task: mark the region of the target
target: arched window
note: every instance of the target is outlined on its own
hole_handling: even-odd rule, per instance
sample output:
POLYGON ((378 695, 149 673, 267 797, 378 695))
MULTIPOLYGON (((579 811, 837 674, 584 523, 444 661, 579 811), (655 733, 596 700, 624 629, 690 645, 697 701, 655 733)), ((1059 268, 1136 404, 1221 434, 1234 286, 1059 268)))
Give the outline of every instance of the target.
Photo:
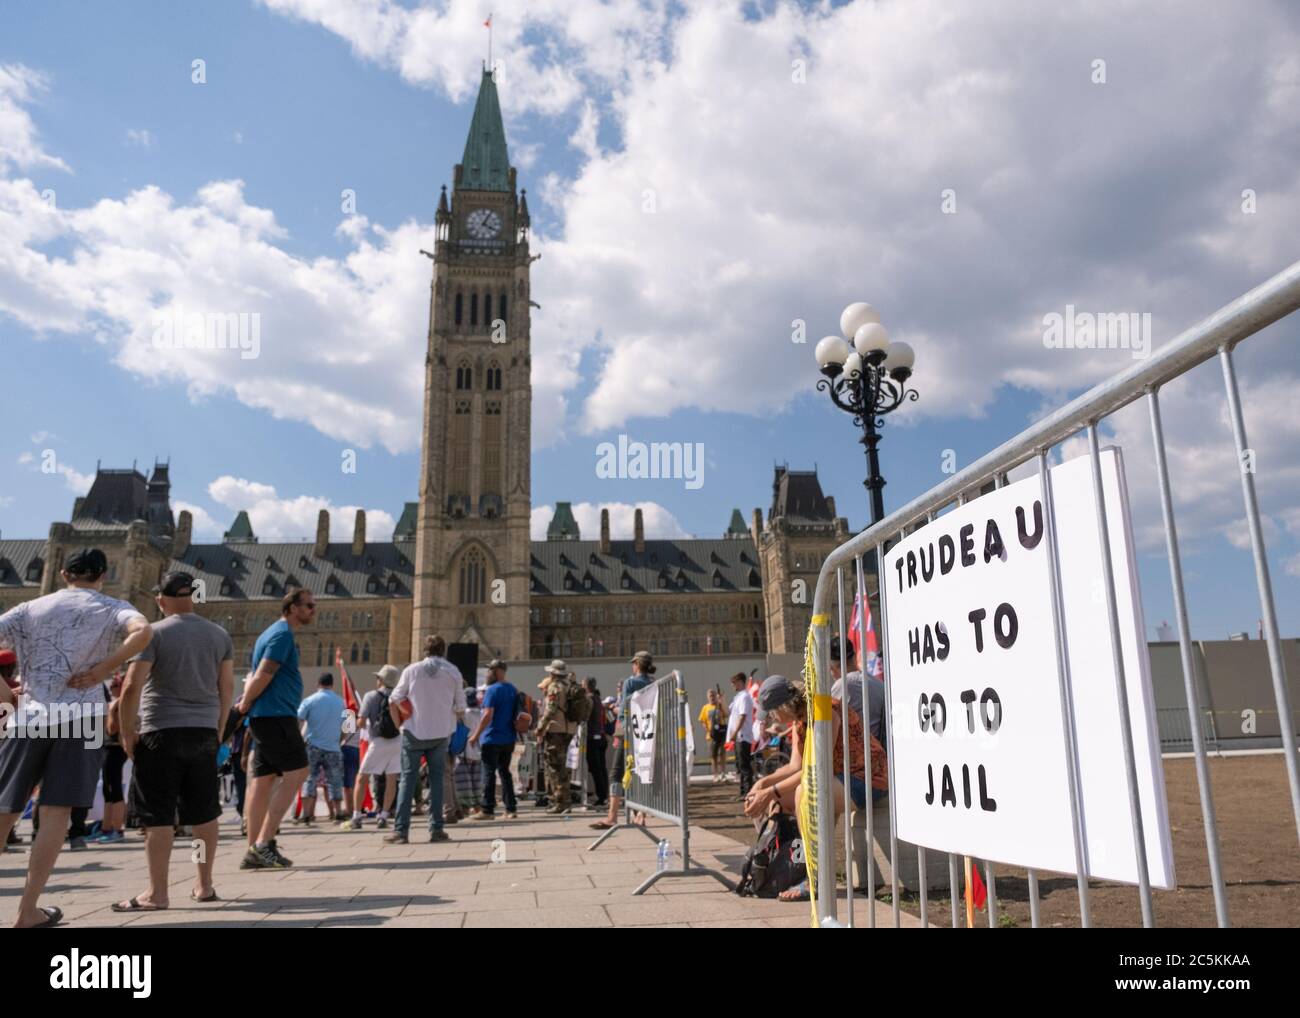
POLYGON ((359 648, 357 644, 353 643, 350 649, 350 663, 359 663, 359 648))
POLYGON ((371 659, 371 652, 369 643, 364 643, 362 650, 362 663, 369 663, 371 659))
POLYGON ((486 389, 493 391, 499 391, 502 387, 502 370, 500 366, 496 361, 491 361, 486 369, 485 382, 486 389))
POLYGON ((315 663, 317 667, 322 667, 323 647, 318 641, 316 648, 315 663))
POLYGON ((456 370, 456 386, 457 390, 471 390, 473 385, 472 378, 472 368, 468 361, 462 361, 458 366, 456 370))
POLYGON ((474 292, 470 297, 470 325, 472 328, 478 326, 478 295, 474 292))
POLYGON ((461 604, 481 604, 485 602, 486 579, 486 569, 482 553, 477 549, 470 549, 462 559, 459 576, 459 600, 461 604))
POLYGON ((492 299, 490 294, 484 295, 484 324, 490 328, 492 319, 492 299))
POLYGON ((460 291, 456 293, 454 305, 454 321, 457 326, 461 325, 463 321, 463 295, 460 291))
POLYGON ((504 292, 499 296, 498 311, 498 317, 504 322, 508 322, 507 313, 507 296, 504 292))

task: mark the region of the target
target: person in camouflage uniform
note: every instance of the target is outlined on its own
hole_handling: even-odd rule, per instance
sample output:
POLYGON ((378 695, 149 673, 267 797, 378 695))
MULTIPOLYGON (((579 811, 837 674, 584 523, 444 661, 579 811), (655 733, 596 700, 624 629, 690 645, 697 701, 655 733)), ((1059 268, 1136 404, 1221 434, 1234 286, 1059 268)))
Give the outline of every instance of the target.
POLYGON ((571 808, 570 773, 567 764, 568 747, 578 726, 567 719, 569 684, 569 674, 564 661, 556 659, 546 668, 547 676, 539 685, 545 696, 544 707, 537 731, 539 741, 544 749, 545 773, 548 793, 552 800, 551 806, 545 811, 549 814, 567 814, 571 808))

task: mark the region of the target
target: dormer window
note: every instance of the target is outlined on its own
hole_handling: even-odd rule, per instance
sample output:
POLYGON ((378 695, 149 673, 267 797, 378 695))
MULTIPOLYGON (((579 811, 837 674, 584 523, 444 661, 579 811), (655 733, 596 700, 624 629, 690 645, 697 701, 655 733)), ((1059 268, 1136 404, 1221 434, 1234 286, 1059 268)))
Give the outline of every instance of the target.
POLYGON ((273 570, 277 568, 276 562, 273 557, 268 556, 265 562, 265 567, 270 570, 273 570))
POLYGON ((194 568, 200 571, 204 569, 204 560, 200 557, 195 560, 194 564, 194 568))
POLYGON ((285 578, 284 583, 286 588, 293 587, 301 587, 302 585, 295 575, 291 574, 285 578))
POLYGON ((761 580, 756 569, 751 568, 748 577, 748 582, 751 587, 757 587, 761 586, 761 580))
POLYGON ((591 590, 593 586, 593 578, 589 571, 584 575, 583 582, 583 586, 585 590, 591 590))
POLYGON ((712 574, 712 580, 714 588, 723 587, 723 576, 719 570, 715 569, 712 574))
POLYGON ((339 586, 338 579, 332 575, 326 580, 325 591, 328 594, 333 594, 337 593, 339 586))
POLYGON ((306 569, 310 567, 310 562, 308 558, 304 555, 300 557, 299 564, 300 568, 306 569))
POLYGON ((375 563, 375 559, 373 555, 369 555, 366 559, 366 566, 371 569, 375 563))
POLYGON ((658 587, 665 589, 669 586, 669 579, 666 573, 661 572, 658 577, 658 587))
POLYGON ((630 589, 632 586, 631 576, 625 571, 622 575, 621 580, 621 587, 624 589, 630 589))
POLYGON ((269 577, 264 582, 262 590, 263 595, 273 595, 275 592, 275 580, 269 577))
POLYGON ((37 558, 29 564, 26 575, 29 582, 40 581, 43 571, 43 563, 41 559, 37 558))
POLYGON ((677 585, 679 589, 684 589, 687 585, 688 579, 685 573, 680 570, 677 576, 677 585))
POLYGON ((564 588, 568 590, 574 589, 576 585, 575 578, 571 572, 566 572, 564 579, 564 588))
POLYGON ((389 593, 396 593, 399 589, 399 582, 398 578, 395 574, 391 574, 388 580, 387 587, 389 593))
POLYGON ((366 589, 368 593, 374 593, 378 592, 379 586, 379 581, 377 577, 372 576, 368 578, 366 589))
POLYGON ((233 594, 233 586, 229 578, 223 578, 220 587, 220 595, 227 598, 233 594))

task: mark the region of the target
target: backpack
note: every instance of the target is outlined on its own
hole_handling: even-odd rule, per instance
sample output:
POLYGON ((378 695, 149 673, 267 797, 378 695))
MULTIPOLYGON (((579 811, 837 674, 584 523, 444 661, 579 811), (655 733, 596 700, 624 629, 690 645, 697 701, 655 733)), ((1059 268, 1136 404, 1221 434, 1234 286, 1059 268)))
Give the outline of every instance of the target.
POLYGON ((516 734, 524 735, 531 729, 533 722, 533 715, 526 694, 522 691, 518 691, 516 697, 514 727, 516 734))
POLYGON ((790 814, 775 812, 766 817, 753 846, 748 850, 736 890, 737 895, 774 898, 783 891, 795 886, 807 878, 807 869, 804 861, 803 846, 797 822, 790 814))
POLYGON ((381 695, 379 715, 375 734, 382 738, 389 739, 399 737, 400 729, 393 719, 389 707, 390 694, 384 691, 381 695))
POLYGON ((587 689, 577 681, 568 681, 565 686, 566 700, 564 711, 566 721, 577 724, 585 723, 589 720, 592 710, 592 699, 587 689))

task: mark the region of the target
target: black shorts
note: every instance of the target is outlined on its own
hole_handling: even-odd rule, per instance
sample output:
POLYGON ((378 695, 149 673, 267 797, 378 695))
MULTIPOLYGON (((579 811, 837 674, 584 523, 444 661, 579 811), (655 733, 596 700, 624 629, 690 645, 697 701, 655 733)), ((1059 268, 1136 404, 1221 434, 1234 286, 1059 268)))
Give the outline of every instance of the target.
POLYGON ((130 795, 131 809, 143 827, 169 827, 176 824, 199 825, 215 820, 220 816, 219 783, 216 760, 218 746, 216 729, 196 728, 171 728, 141 734, 136 745, 130 795))
POLYGON ((271 717, 253 717, 250 722, 251 731, 255 741, 253 753, 253 778, 280 775, 306 769, 308 765, 307 749, 299 728, 299 720, 294 716, 275 716, 271 717))
POLYGON ((104 803, 109 804, 120 803, 124 801, 124 794, 122 784, 124 765, 127 758, 125 752, 119 744, 114 743, 105 746, 105 755, 102 774, 102 784, 104 803))

